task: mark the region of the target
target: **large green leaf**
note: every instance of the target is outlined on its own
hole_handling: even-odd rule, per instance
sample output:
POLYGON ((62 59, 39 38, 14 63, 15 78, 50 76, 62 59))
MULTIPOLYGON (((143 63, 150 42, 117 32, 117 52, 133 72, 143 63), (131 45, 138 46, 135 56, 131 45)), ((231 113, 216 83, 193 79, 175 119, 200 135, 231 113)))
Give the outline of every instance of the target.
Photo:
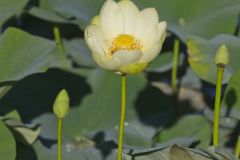
POLYGON ((240 110, 240 80, 239 82, 240 76, 240 71, 236 71, 232 76, 229 81, 226 91, 225 91, 221 107, 224 108, 224 112, 223 110, 222 113, 224 116, 228 116, 238 118, 239 120, 240 110))
POLYGON ((182 76, 181 82, 181 86, 185 86, 191 88, 200 89, 202 86, 201 80, 199 78, 192 70, 190 67, 189 68, 188 67, 184 76, 183 78, 182 76))
MULTIPOLYGON (((63 158, 70 160, 78 159, 79 155, 81 155, 81 160, 89 160, 87 159, 100 160, 104 159, 107 160, 116 159, 117 153, 116 147, 117 149, 118 133, 116 128, 114 131, 103 131, 93 134, 93 136, 90 136, 92 140, 88 139, 79 136, 74 139, 69 139, 63 143, 63 158)), ((136 147, 132 147, 138 145, 137 147, 142 146, 146 147, 151 145, 152 142, 149 136, 153 136, 154 133, 152 128, 141 125, 138 123, 130 123, 125 126, 124 143, 129 145, 123 147, 129 148, 130 145, 132 149, 136 147)), ((56 159, 57 151, 56 145, 53 145, 50 149, 44 145, 39 142, 33 145, 39 159, 46 159, 44 160, 56 159)), ((65 127, 65 125, 62 126, 65 127)))
POLYGON ((227 88, 224 94, 223 103, 222 105, 230 109, 233 107, 235 107, 240 108, 240 80, 239 82, 240 76, 240 71, 236 71, 232 76, 229 81, 227 87, 227 88))
POLYGON ((15 110, 10 111, 9 113, 5 114, 4 118, 16 119, 17 120, 21 121, 21 118, 18 112, 16 111, 18 110, 13 109, 15 110))
POLYGON ((0 113, 8 113, 13 110, 16 109, 20 115, 23 122, 28 122, 44 113, 53 113, 52 109, 54 100, 57 94, 60 90, 64 88, 68 91, 71 98, 71 106, 79 104, 85 96, 91 92, 90 87, 86 81, 84 77, 74 74, 54 69, 51 69, 45 73, 41 73, 32 75, 27 77, 22 80, 17 82, 9 91, 5 96, 1 98, 0 103, 1 108, 0 113))
MULTIPOLYGON (((116 144, 115 144, 111 142, 107 142, 94 146, 84 148, 80 148, 74 149, 74 145, 63 145, 62 150, 62 159, 67 160, 110 160, 117 159, 117 157, 116 144)), ((19 160, 25 159, 38 160, 50 160, 57 159, 57 149, 56 145, 55 145, 50 148, 45 146, 39 141, 37 141, 30 150, 25 146, 20 148, 21 152, 17 155, 19 160)))
POLYGON ((228 65, 226 66, 224 74, 223 83, 226 83, 229 79, 233 72, 237 70, 239 68, 240 50, 240 39, 236 37, 229 35, 219 35, 210 40, 207 40, 199 37, 193 36, 189 37, 187 44, 188 49, 189 59, 190 66, 195 73, 201 78, 208 82, 215 84, 216 82, 216 74, 217 68, 215 63, 214 60, 217 49, 223 44, 225 44, 228 48, 230 55, 229 54, 230 61, 228 65))
POLYGON ((15 15, 21 12, 28 1, 29 0, 1 0, 0 3, 0 12, 1 10, 0 17, 0 31, 1 29, 3 24, 6 20, 15 15))
POLYGON ((34 16, 41 19, 54 22, 61 23, 74 23, 71 21, 69 21, 63 17, 57 14, 55 14, 55 13, 45 9, 34 7, 33 7, 27 12, 30 14, 33 16, 34 16))
MULTIPOLYGON (((64 121, 64 123, 66 126, 63 132, 67 139, 72 138, 75 136, 80 136, 82 132, 90 132, 102 130, 107 129, 112 129, 118 126, 120 117, 121 91, 121 85, 120 81, 121 77, 112 72, 104 71, 100 69, 96 69, 89 75, 87 80, 91 88, 91 94, 87 95, 80 104, 72 107, 74 107, 64 121)), ((161 117, 162 118, 160 122, 165 123, 167 119, 169 119, 168 115, 171 114, 172 108, 170 102, 168 105, 166 104, 173 99, 164 97, 160 92, 157 94, 155 90, 152 90, 152 94, 156 94, 156 97, 149 97, 151 89, 148 88, 149 91, 145 91, 146 95, 140 95, 141 91, 146 87, 146 81, 142 74, 137 76, 129 76, 127 79, 127 109, 126 122, 129 122, 138 118, 143 119, 156 116, 158 121, 161 117), (165 99, 166 103, 162 103, 164 102, 159 99, 165 99), (157 105, 161 102, 162 106, 157 105), (150 107, 149 104, 154 104, 150 107), (158 115, 161 113, 161 116, 158 115)), ((35 122, 44 124, 43 127, 42 136, 52 139, 52 138, 56 139, 55 129, 56 131, 56 118, 51 114, 47 114, 49 115, 44 115, 36 119, 35 122)))
MULTIPOLYGON (((83 29, 89 24, 92 17, 98 14, 99 14, 100 9, 104 1, 105 0, 67 0, 69 1, 61 0, 40 0, 40 4, 41 12, 38 10, 39 13, 35 10, 36 11, 30 11, 36 16, 47 20, 56 21, 56 20, 50 17, 54 17, 58 16, 58 20, 60 20, 60 18, 65 18, 63 19, 69 20, 73 18, 76 18, 76 22, 75 20, 74 23, 78 22, 78 25, 83 29), (48 16, 42 16, 44 14, 39 14, 40 13, 45 11, 44 15, 50 15, 48 16)), ((57 21, 59 22, 61 22, 62 21, 57 21)))
POLYGON ((60 53, 58 51, 56 44, 52 41, 31 35, 25 32, 18 29, 12 28, 8 28, 0 38, 0 82, 9 81, 16 81, 21 79, 28 75, 35 73, 43 72, 47 70, 54 63, 58 61, 60 53))
POLYGON ((213 0, 209 1, 203 0, 183 0, 179 1, 173 0, 134 0, 141 8, 150 7, 154 7, 158 10, 161 20, 166 20, 168 23, 168 29, 174 33, 178 36, 185 42, 187 35, 196 35, 207 38, 210 38, 220 33, 228 33, 233 34, 235 30, 237 23, 237 19, 240 9, 240 5, 239 0, 213 0))
POLYGON ((9 130, 5 125, 1 119, 0 121, 0 155, 1 159, 6 160, 15 160, 16 154, 16 146, 14 138, 12 134, 9 130))
MULTIPOLYGON (((116 151, 112 150, 116 148, 116 144, 115 144, 111 142, 101 143, 103 144, 99 145, 94 146, 94 145, 83 148, 80 147, 76 149, 74 148, 81 143, 83 143, 83 141, 77 143, 79 143, 79 144, 63 145, 62 146, 62 158, 68 160, 77 160, 75 159, 83 160, 87 160, 91 159, 96 160, 102 160, 103 158, 107 160, 114 159, 116 159, 112 157, 116 157, 116 151)), ((19 146, 17 157, 17 160, 27 159, 36 160, 42 160, 42 159, 46 160, 50 160, 57 159, 57 145, 54 145, 50 147, 46 147, 41 141, 37 141, 31 146, 27 145, 29 146, 23 145, 19 146)))
MULTIPOLYGON (((72 124, 66 126, 64 131, 66 136, 70 136, 72 138, 73 135, 78 135, 83 131, 95 131, 101 129, 112 127, 118 125, 120 112, 121 96, 121 91, 120 93, 121 85, 121 76, 109 71, 104 71, 100 69, 97 69, 92 71, 87 80, 91 87, 91 91, 92 93, 85 97, 81 103, 74 107, 64 121, 65 124, 72 124)), ((128 87, 127 91, 128 95, 127 100, 127 120, 130 120, 136 118, 136 114, 134 111, 134 105, 133 105, 138 94, 145 85, 146 81, 142 75, 134 77, 129 77, 127 83, 128 87)), ((50 138, 52 136, 48 132, 52 131, 53 136, 56 137, 55 133, 53 126, 56 126, 55 116, 49 115, 52 119, 50 123, 48 118, 42 117, 38 118, 44 118, 38 122, 42 122, 45 121, 45 125, 47 133, 44 135, 50 138)), ((44 131, 44 125, 43 128, 44 131)))
MULTIPOLYGON (((228 148, 228 150, 230 149, 229 146, 235 146, 236 140, 236 138, 239 134, 238 126, 239 124, 239 120, 240 110, 236 108, 230 108, 230 109, 224 106, 221 106, 221 113, 219 125, 219 137, 220 141, 219 142, 219 146, 223 146, 228 148), (229 136, 230 135, 232 136, 229 136)), ((204 115, 208 120, 211 124, 213 124, 214 116, 214 112, 210 109, 206 107, 204 110, 204 115)))
POLYGON ((179 120, 169 128, 164 129, 160 134, 159 137, 158 136, 160 142, 163 143, 167 141, 174 141, 174 139, 179 138, 193 138, 197 139, 200 143, 201 148, 202 147, 204 146, 205 147, 209 145, 210 144, 211 136, 211 132, 210 125, 207 120, 207 119, 202 116, 194 115, 190 115, 184 117, 179 120), (186 128, 188 129, 183 129, 186 128))
POLYGON ((5 115, 2 119, 8 128, 10 129, 14 136, 16 140, 23 143, 24 144, 29 145, 33 144, 38 137, 40 133, 41 128, 40 125, 24 124, 21 122, 21 118, 19 114, 16 110, 13 110, 5 115))
MULTIPOLYGON (((160 73, 170 71, 173 65, 172 63, 173 61, 173 53, 171 52, 163 52, 165 53, 161 53, 151 62, 149 66, 146 70, 149 72, 155 72, 160 73)), ((179 66, 183 64, 184 58, 183 54, 180 54, 178 64, 179 66)))
POLYGON ((4 120, 5 123, 11 130, 16 138, 16 139, 25 144, 32 144, 38 137, 40 133, 41 128, 40 125, 26 125, 19 121, 19 120, 9 118, 4 120))
MULTIPOLYGON (((124 138, 123 142, 125 145, 123 146, 128 148, 141 147, 148 147, 152 146, 153 141, 152 141, 155 134, 156 134, 156 130, 154 127, 145 125, 141 123, 138 121, 133 121, 131 122, 126 122, 125 125, 124 134, 124 138)), ((96 139, 96 137, 100 137, 102 138, 101 141, 114 141, 117 145, 118 141, 119 128, 115 127, 114 129, 101 131, 102 132, 93 132, 90 134, 86 134, 87 137, 91 139, 96 139)), ((101 138, 98 138, 98 142, 99 140, 101 138)))
POLYGON ((85 40, 83 38, 79 38, 79 39, 68 40, 64 40, 64 46, 67 54, 69 54, 72 58, 74 62, 81 66, 91 67, 95 67, 97 66, 96 64, 93 60, 92 55, 90 50, 86 44, 85 40))
MULTIPOLYGON (((85 126, 89 126, 83 130, 89 130, 93 130, 106 128, 106 126, 118 126, 120 117, 120 112, 121 82, 121 77, 120 76, 108 71, 104 71, 101 69, 97 69, 88 77, 88 81, 92 88, 92 94, 86 97, 80 106, 72 113, 79 119, 76 125, 85 126), (93 122, 92 117, 95 117, 93 122), (88 115, 84 114, 88 112, 88 115)), ((127 105, 126 122, 139 118, 141 119, 157 116, 161 113, 161 114, 165 114, 164 119, 166 120, 168 114, 172 111, 172 107, 171 98, 166 98, 161 92, 157 93, 152 87, 148 86, 147 82, 145 78, 142 74, 138 74, 140 75, 127 76, 127 105), (165 104, 159 100, 165 97, 165 104), (150 95, 155 93, 156 97, 152 96, 150 95)))

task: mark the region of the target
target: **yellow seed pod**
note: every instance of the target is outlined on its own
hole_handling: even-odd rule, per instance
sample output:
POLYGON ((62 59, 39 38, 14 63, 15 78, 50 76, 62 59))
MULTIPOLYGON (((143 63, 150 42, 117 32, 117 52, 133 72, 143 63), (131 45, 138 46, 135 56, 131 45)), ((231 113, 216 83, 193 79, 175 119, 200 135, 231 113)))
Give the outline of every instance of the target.
POLYGON ((61 119, 65 117, 69 111, 69 97, 67 92, 64 88, 61 92, 60 91, 56 98, 53 106, 53 111, 55 115, 59 118, 61 118, 61 119))
POLYGON ((224 45, 224 44, 220 46, 217 50, 215 57, 215 64, 220 65, 224 65, 224 66, 228 64, 229 62, 229 52, 226 45, 224 45))

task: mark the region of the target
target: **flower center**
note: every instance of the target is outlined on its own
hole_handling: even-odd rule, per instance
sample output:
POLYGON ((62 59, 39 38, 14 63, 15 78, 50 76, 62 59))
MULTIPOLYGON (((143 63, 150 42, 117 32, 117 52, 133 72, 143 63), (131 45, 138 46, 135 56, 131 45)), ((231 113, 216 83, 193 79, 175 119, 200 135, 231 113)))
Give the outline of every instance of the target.
POLYGON ((117 36, 112 43, 111 48, 110 46, 110 50, 112 54, 120 50, 127 50, 132 51, 141 49, 143 47, 140 41, 136 39, 132 36, 128 34, 121 34, 117 36))

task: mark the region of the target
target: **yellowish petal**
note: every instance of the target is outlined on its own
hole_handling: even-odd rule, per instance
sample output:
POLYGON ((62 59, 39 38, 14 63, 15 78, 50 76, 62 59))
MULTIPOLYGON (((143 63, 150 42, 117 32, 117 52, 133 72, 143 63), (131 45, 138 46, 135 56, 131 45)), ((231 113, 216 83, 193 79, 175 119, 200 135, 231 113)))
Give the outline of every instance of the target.
POLYGON ((100 15, 100 25, 105 37, 110 41, 114 38, 117 37, 118 34, 124 33, 124 25, 125 27, 124 20, 124 16, 121 9, 118 4, 115 1, 111 0, 107 0, 104 4, 101 10, 100 15))
POLYGON ((90 49, 94 52, 102 55, 105 55, 105 52, 107 52, 107 48, 106 43, 104 39, 103 35, 99 27, 95 25, 90 25, 86 28, 85 33, 85 40, 90 49))
POLYGON ((142 50, 144 51, 150 47, 148 46, 151 46, 156 43, 156 39, 158 32, 157 26, 155 27, 147 34, 145 36, 142 41, 143 46, 142 50))
POLYGON ((154 59, 155 59, 160 52, 162 47, 162 44, 163 43, 159 42, 155 44, 150 48, 144 52, 142 57, 141 58, 139 62, 144 63, 149 63, 154 59))
POLYGON ((157 42, 160 40, 162 42, 165 40, 166 36, 167 22, 163 21, 161 22, 157 25, 158 34, 157 32, 157 36, 156 41, 157 42))
POLYGON ((142 55, 142 52, 140 51, 134 51, 120 50, 122 51, 118 51, 114 53, 112 59, 113 57, 113 60, 117 61, 122 65, 126 65, 138 62, 138 61, 142 55))
POLYGON ((117 70, 118 67, 119 69, 120 64, 116 61, 105 56, 100 55, 97 53, 93 52, 92 54, 93 58, 97 64, 101 67, 105 69, 112 70, 117 70))
POLYGON ((122 73, 133 74, 137 74, 144 70, 148 65, 148 63, 134 63, 136 64, 125 65, 127 66, 122 66, 117 70, 120 71, 122 73))
POLYGON ((125 28, 124 26, 125 30, 124 33, 129 34, 133 34, 134 28, 135 20, 140 11, 139 10, 135 4, 130 0, 120 0, 122 1, 118 1, 120 2, 118 3, 123 13, 125 20, 125 28))
POLYGON ((144 45, 143 52, 147 50, 155 45, 157 44, 155 43, 163 43, 164 39, 165 41, 166 34, 166 30, 167 24, 164 20, 163 22, 158 23, 155 29, 154 29, 152 34, 150 34, 147 38, 146 36, 143 42, 143 47, 144 45))
POLYGON ((142 10, 138 15, 136 19, 135 25, 134 29, 136 38, 137 38, 141 40, 145 39, 146 36, 149 35, 153 28, 155 28, 159 22, 159 18, 156 9, 152 8, 149 8, 142 10))
POLYGON ((98 14, 97 16, 96 16, 91 19, 91 23, 92 25, 96 25, 99 26, 100 24, 100 18, 98 14))

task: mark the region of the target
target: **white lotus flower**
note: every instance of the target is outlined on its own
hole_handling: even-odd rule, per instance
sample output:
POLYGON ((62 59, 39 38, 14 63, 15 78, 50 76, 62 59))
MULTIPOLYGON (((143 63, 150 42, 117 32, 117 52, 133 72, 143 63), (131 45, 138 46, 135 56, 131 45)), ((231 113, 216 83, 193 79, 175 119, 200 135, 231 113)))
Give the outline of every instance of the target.
POLYGON ((85 31, 85 39, 88 45, 92 52, 92 55, 97 64, 106 69, 113 70, 123 73, 130 73, 134 74, 139 72, 146 68, 151 61, 159 54, 166 36, 166 29, 167 23, 164 21, 159 23, 159 18, 156 9, 152 8, 147 8, 141 11, 137 8, 135 4, 130 0, 122 0, 118 3, 112 0, 107 0, 104 4, 101 10, 100 15, 95 17, 92 21, 91 25, 88 26, 85 31))

